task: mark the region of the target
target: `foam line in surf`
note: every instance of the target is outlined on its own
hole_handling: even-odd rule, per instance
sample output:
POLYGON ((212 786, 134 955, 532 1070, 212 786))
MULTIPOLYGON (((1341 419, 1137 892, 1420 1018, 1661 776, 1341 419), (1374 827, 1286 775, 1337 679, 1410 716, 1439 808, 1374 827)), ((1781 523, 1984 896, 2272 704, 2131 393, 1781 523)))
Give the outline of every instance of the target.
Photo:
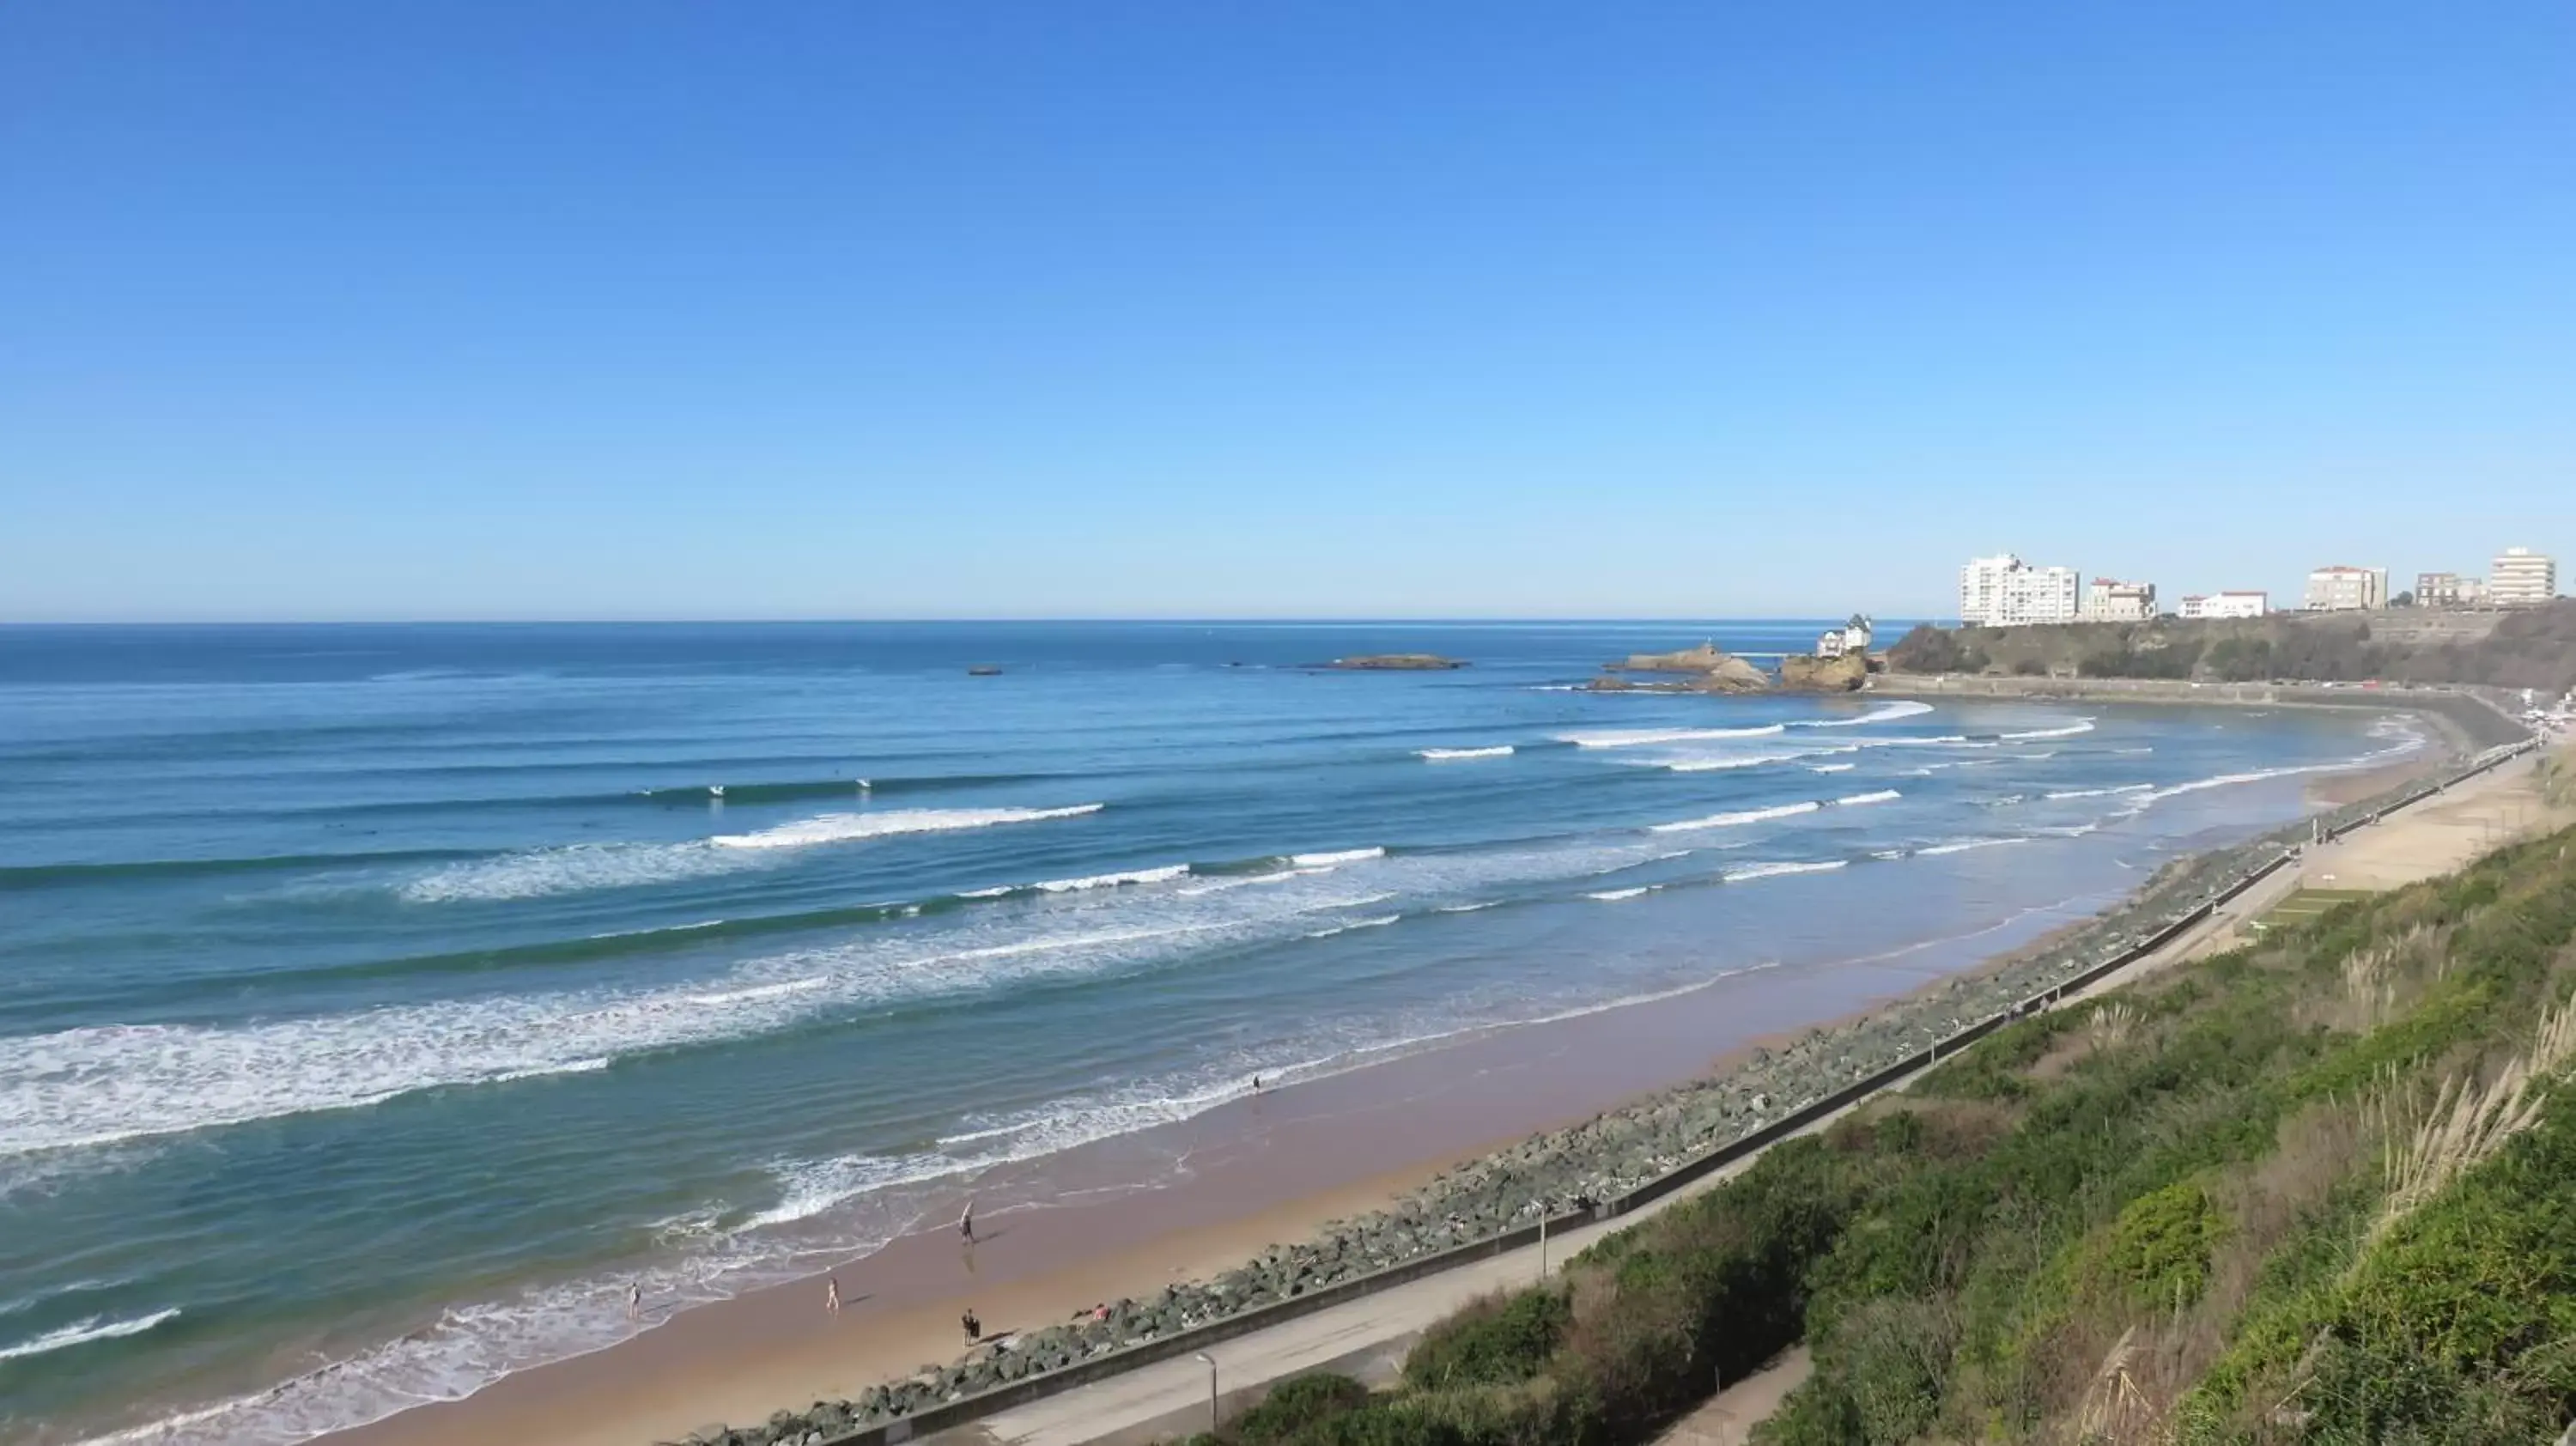
POLYGON ((170 1307, 139 1317, 117 1321, 94 1316, 13 1344, 0 1347, 0 1361, 37 1356, 98 1341, 138 1335, 180 1315, 180 1308, 170 1307))
POLYGON ((1748 882, 1765 878, 1837 871, 1845 867, 1848 860, 1801 862, 1788 861, 1759 863, 1724 872, 1720 877, 1726 883, 1748 882))
POLYGON ((1296 854, 1289 856, 1289 862, 1299 868, 1326 868, 1384 857, 1386 852, 1382 845, 1344 850, 1296 854))
POLYGON ((668 843, 578 843, 452 863, 402 883, 396 893, 414 903, 506 901, 590 890, 637 887, 754 869, 808 847, 875 838, 966 830, 1066 819, 1098 812, 1105 805, 1091 803, 1057 808, 908 809, 827 814, 755 832, 668 843))
POLYGON ((1806 728, 1838 728, 1864 726, 1922 715, 1933 711, 1933 705, 1913 700, 1897 700, 1879 705, 1866 714, 1845 718, 1798 720, 1789 726, 1806 728))
POLYGON ((1431 762, 1476 760, 1512 756, 1515 752, 1514 745, 1492 745, 1476 747, 1426 748, 1417 750, 1417 756, 1431 762))
POLYGON ((2004 732, 1998 735, 2001 740, 2012 741, 2027 741, 2075 736, 2093 731, 2096 719, 2085 717, 2066 725, 2054 727, 2029 730, 2004 732))
POLYGON ((1678 832, 1745 825, 1794 816, 1819 810, 1824 806, 1820 801, 1808 800, 1763 808, 1720 813, 1701 818, 1654 825, 1650 826, 1650 832, 1661 833, 1678 832))
POLYGON ((1055 808, 900 809, 827 814, 750 833, 714 836, 706 841, 714 847, 736 849, 804 848, 813 845, 906 834, 954 831, 1076 817, 1101 811, 1103 804, 1091 803, 1055 808))
POLYGON ((1785 723, 1772 723, 1744 728, 1690 728, 1678 727, 1577 731, 1555 735, 1558 741, 1572 744, 1578 748, 1609 749, 1664 744, 1779 735, 1785 731, 1785 723))

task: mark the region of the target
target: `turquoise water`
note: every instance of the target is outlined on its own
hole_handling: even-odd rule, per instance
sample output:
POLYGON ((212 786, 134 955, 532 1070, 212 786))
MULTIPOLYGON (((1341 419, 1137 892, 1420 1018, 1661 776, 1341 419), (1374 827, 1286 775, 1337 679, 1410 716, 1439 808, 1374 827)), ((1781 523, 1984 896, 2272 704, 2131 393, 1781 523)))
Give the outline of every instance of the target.
POLYGON ((1682 625, 825 625, 0 629, 0 1440, 70 1441, 186 1415, 185 1440, 291 1442, 619 1338, 630 1279, 662 1298, 713 1299, 869 1247, 980 1168, 1190 1116, 1265 1076, 1290 1079, 1763 965, 1822 965, 1900 928, 1929 938, 2110 897, 2163 856, 2292 816, 2307 774, 2411 746, 2402 727, 2366 716, 2005 704, 1610 696, 1571 691, 1604 658, 1708 638, 1755 655, 1806 645, 1815 624, 1682 625), (1455 674, 1352 674, 1296 666, 1352 652, 1422 649, 1474 660, 1455 674))

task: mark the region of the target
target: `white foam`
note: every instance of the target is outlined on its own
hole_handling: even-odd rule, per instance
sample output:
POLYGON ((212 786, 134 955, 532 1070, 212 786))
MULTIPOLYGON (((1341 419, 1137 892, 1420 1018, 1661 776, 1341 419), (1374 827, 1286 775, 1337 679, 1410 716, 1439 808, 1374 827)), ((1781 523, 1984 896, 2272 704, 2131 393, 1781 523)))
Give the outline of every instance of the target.
POLYGON ((9 1346, 0 1346, 0 1361, 29 1357, 97 1341, 131 1336, 147 1331, 181 1314, 180 1308, 171 1307, 134 1319, 110 1321, 100 1317, 91 1317, 9 1346))
POLYGON ((1720 877, 1727 883, 1745 882, 1764 878, 1835 871, 1846 867, 1847 860, 1809 862, 1781 862, 1759 863, 1723 873, 1720 877))
POLYGON ((1511 744, 1490 746, 1454 748, 1428 748, 1417 750, 1417 755, 1428 761, 1455 761, 1494 758, 1514 755, 1515 749, 1511 744))
POLYGON ((1667 763, 1662 766, 1673 772, 1687 773, 1729 770, 1766 765, 1790 760, 1803 755, 1793 754, 1756 754, 1717 758, 1698 758, 1667 763))
POLYGON ((1662 833, 1744 825, 1818 811, 1823 805, 1818 801, 1811 800, 1764 808, 1715 814, 1704 818, 1652 825, 1650 832, 1662 833))
POLYGON ((1297 854, 1290 856, 1289 862, 1301 868, 1328 868, 1348 863, 1385 857, 1386 849, 1375 846, 1345 850, 1297 854))
POLYGON ((2177 796, 2213 789, 2298 775, 2347 771, 2371 767, 2420 749, 2426 740, 2398 719, 2382 719, 2368 730, 2372 737, 2396 737, 2398 742, 2351 759, 2323 763, 2280 767, 2222 774, 2141 793, 2140 808, 2177 796))
POLYGON ((1922 848, 1914 852, 1921 856, 1931 856, 1951 854, 1990 847, 2025 843, 2029 841, 2027 837, 2004 837, 1961 840, 1922 848))
POLYGON ((2133 793, 2154 791, 2155 784, 2132 784, 2106 787, 2064 790, 2049 792, 2043 798, 2050 801, 2112 796, 2133 793))
POLYGON ((1303 937, 1310 939, 1319 939, 1331 937, 1357 930, 1384 927, 1398 922, 1401 916, 1396 913, 1359 920, 1310 932, 1303 937))
POLYGON ((1001 885, 960 892, 959 897, 965 899, 989 899, 1002 897, 1013 893, 1017 886, 1011 885, 1001 885))
POLYGON ((1821 774, 1838 773, 1854 769, 1857 765, 1849 762, 1815 765, 1809 765, 1809 771, 1821 774))
POLYGON ((2051 728, 2001 733, 1999 737, 2004 740, 2023 741, 2074 736, 2092 731, 2095 725, 2095 719, 2086 717, 2067 725, 2051 728))
POLYGON ((1898 790, 1886 789, 1846 796, 1835 800, 1836 806, 1847 807, 1867 805, 1899 799, 1902 795, 1898 790))
POLYGON ((712 846, 733 849, 801 848, 821 844, 905 834, 952 831, 1076 817, 1101 811, 1103 804, 1091 803, 1059 808, 908 809, 827 814, 747 834, 717 835, 706 841, 712 846))
POLYGON ((1911 700, 1899 700, 1880 705, 1867 714, 1849 718, 1801 720, 1792 726, 1812 728, 1835 728, 1861 726, 1921 715, 1933 711, 1933 705, 1911 700))
POLYGON ((1613 902, 1635 898, 1649 893, 1654 886, 1640 886, 1589 893, 1587 897, 1596 901, 1613 902))
POLYGON ((1435 912, 1457 914, 1474 912, 1497 907, 1501 901, 1483 901, 1467 903, 1439 906, 1435 912))
MULTIPOLYGON (((179 1133, 302 1113, 361 1108, 413 1091, 585 1072, 630 1053, 770 1032, 834 1007, 997 989, 1030 978, 1118 969, 1207 944, 1291 938, 1312 914, 1372 901, 1319 875, 1196 901, 1139 890, 1111 928, 1097 922, 1106 895, 1068 894, 1023 910, 961 912, 932 926, 863 931, 850 942, 752 960, 711 978, 675 984, 436 1001, 216 1027, 187 1024, 90 1026, 12 1039, 0 1058, 0 1158, 179 1133)), ((1468 860, 1465 869, 1425 868, 1426 883, 1450 889, 1469 881, 1450 874, 1561 876, 1588 853, 1468 860)))
POLYGON ((668 843, 581 843, 448 864, 401 884, 396 892, 412 902, 503 901, 590 890, 641 886, 741 871, 772 863, 774 851, 867 838, 968 829, 1067 818, 1099 811, 1101 803, 1060 808, 902 809, 870 813, 825 815, 759 832, 668 843))
POLYGON ((1042 882, 1033 886, 1039 891, 1049 893, 1075 892, 1094 889, 1160 883, 1187 876, 1191 867, 1184 863, 1145 869, 1042 882))
POLYGON ((1555 735, 1558 741, 1572 744, 1580 748, 1607 749, 1735 738, 1779 735, 1785 731, 1785 724, 1774 723, 1746 728, 1661 728, 1581 731, 1555 735))

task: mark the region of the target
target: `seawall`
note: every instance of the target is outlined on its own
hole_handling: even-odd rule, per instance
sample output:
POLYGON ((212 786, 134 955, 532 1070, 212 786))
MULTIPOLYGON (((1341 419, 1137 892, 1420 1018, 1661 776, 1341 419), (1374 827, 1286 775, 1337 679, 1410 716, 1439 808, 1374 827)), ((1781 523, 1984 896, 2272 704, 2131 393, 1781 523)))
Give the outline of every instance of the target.
MULTIPOLYGON (((1005 1364, 965 1364, 803 1415, 788 1413, 717 1438, 741 1446, 772 1442, 857 1446, 908 1441, 998 1412, 1534 1243, 1542 1235, 1631 1213, 1893 1084, 2018 1017, 2119 973, 2155 953, 2297 858, 2313 824, 2304 822, 2251 843, 2213 854, 2177 870, 2049 952, 1927 1004, 1893 1005, 1831 1042, 1827 1037, 1801 1062, 1808 1085, 1790 1085, 1791 1070, 1771 1070, 1759 1081, 1782 1092, 1776 1100, 1754 1095, 1756 1119, 1718 1124, 1730 1109, 1708 1103, 1728 1094, 1740 1103, 1749 1087, 1741 1078, 1692 1082, 1564 1135, 1577 1135, 1616 1120, 1654 1126, 1617 1137, 1637 1177, 1578 1206, 1506 1221, 1471 1240, 1407 1252, 1396 1241, 1430 1234, 1396 1217, 1361 1223, 1326 1242, 1275 1252, 1230 1277, 1236 1287, 1182 1286, 1127 1313, 1105 1333, 1051 1331, 1005 1364), (1682 1148, 1684 1137, 1712 1128, 1728 1130, 1723 1142, 1682 1148)), ((2527 734, 2379 795, 2321 816, 2325 837, 2338 837, 2531 751, 2527 734)), ((1551 1154, 1544 1136, 1476 1166, 1517 1176, 1511 1190, 1522 1200, 1589 1179, 1572 1150, 1551 1154)), ((2495 725, 2511 721, 2469 699, 2495 725)))

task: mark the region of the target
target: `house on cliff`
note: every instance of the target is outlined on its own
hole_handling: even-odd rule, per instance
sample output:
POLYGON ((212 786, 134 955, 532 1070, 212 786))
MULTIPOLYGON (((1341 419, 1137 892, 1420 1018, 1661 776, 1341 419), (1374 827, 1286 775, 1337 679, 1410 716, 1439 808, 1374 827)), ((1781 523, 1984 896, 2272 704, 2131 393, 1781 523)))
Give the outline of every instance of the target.
POLYGON ((1819 636, 1814 655, 1824 659, 1838 659, 1848 654, 1866 654, 1873 637, 1872 622, 1866 615, 1854 614, 1843 626, 1828 629, 1819 636))

